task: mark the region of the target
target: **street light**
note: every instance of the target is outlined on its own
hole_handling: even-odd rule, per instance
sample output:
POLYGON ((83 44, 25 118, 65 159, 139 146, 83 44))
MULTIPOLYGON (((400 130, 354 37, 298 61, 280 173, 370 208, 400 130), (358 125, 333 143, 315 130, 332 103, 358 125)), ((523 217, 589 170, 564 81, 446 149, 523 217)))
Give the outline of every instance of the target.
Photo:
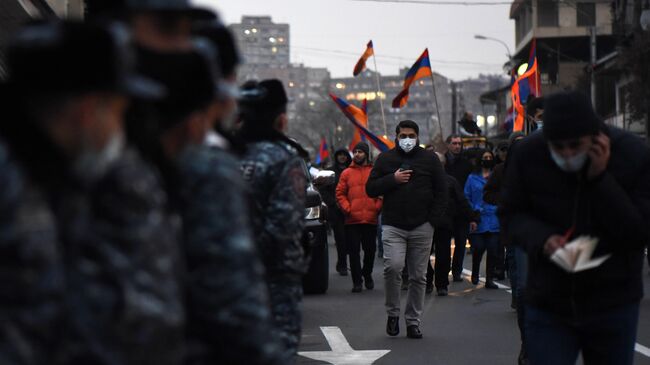
POLYGON ((509 61, 513 58, 512 57, 510 50, 508 46, 504 41, 494 38, 481 35, 478 34, 474 36, 475 39, 484 40, 491 40, 497 42, 501 44, 506 48, 507 52, 508 59, 509 61))

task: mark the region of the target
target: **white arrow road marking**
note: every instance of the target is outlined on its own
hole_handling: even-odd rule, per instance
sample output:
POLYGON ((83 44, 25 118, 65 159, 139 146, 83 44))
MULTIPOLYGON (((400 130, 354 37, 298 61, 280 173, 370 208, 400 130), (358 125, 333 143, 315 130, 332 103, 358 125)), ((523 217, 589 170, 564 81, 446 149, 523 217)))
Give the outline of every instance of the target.
POLYGON ((298 355, 315 360, 324 361, 334 365, 371 365, 378 359, 390 352, 390 350, 363 350, 357 351, 352 349, 339 327, 320 327, 332 351, 299 352, 298 355))
MULTIPOLYGON (((635 351, 647 357, 650 357, 650 348, 644 346, 636 342, 635 347, 635 351)), ((510 292, 509 287, 505 285, 495 282, 500 289, 509 289, 506 291, 510 292)), ((471 271, 466 269, 463 269, 463 274, 466 276, 471 277, 471 271)), ((479 279, 480 282, 485 282, 485 278, 481 277, 479 279)))

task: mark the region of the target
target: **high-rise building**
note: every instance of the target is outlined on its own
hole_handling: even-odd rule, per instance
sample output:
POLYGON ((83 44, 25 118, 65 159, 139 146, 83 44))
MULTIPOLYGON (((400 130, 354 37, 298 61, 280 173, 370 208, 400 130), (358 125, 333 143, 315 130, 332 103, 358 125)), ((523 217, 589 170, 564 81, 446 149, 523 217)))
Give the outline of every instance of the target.
POLYGON ((290 38, 289 25, 274 23, 270 16, 243 16, 241 22, 229 26, 235 36, 246 64, 250 64, 262 66, 287 66, 290 62, 290 55, 289 42, 290 38))

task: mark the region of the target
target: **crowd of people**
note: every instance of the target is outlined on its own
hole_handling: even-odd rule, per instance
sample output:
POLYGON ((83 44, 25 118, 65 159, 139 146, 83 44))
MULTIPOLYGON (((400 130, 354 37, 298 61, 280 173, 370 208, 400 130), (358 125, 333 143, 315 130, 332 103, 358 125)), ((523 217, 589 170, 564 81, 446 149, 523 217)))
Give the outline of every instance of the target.
MULTIPOLYGON (((188 0, 130 1, 89 0, 86 21, 38 20, 24 26, 12 37, 6 52, 8 78, 0 83, 0 230, 0 364, 266 364, 294 364, 301 337, 302 277, 308 266, 303 237, 308 153, 287 135, 287 95, 280 80, 251 80, 237 87, 237 67, 241 60, 232 35, 213 12, 190 5, 188 0)), ((362 142, 333 154, 335 183, 320 187, 337 250, 336 271, 351 277, 353 294, 374 289, 373 267, 377 253, 382 259, 388 336, 400 334, 401 290, 408 290, 404 317, 407 338, 420 339, 424 300, 429 292, 445 297, 451 282, 463 281, 465 242, 469 239, 472 257, 471 284, 478 285, 483 254, 487 252, 484 288, 494 289, 506 270, 513 288, 512 305, 517 310, 522 342, 520 364, 573 364, 581 350, 585 363, 631 364, 642 293, 643 250, 650 238, 650 152, 640 139, 603 123, 582 93, 566 92, 531 101, 526 112, 536 131, 526 136, 518 132, 492 150, 478 150, 473 160, 463 153, 463 135, 449 135, 444 152, 421 147, 418 123, 409 120, 400 121, 395 130, 396 147, 372 159, 369 144, 362 142), (567 273, 549 259, 576 236, 598 237, 596 256, 611 255, 602 265, 580 273, 567 273)), ((462 134, 481 134, 468 112, 461 123, 462 134)))

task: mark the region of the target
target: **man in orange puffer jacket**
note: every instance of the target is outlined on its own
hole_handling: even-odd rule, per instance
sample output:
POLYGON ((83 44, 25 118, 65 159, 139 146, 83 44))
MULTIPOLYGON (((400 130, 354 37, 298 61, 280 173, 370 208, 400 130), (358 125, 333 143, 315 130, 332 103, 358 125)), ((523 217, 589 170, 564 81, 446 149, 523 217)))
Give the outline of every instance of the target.
POLYGON ((374 289, 374 282, 372 278, 372 272, 376 248, 375 244, 377 228, 377 218, 381 209, 382 199, 370 198, 366 193, 366 184, 373 166, 369 161, 369 145, 364 142, 360 142, 353 148, 353 163, 343 171, 336 189, 336 200, 345 217, 345 239, 350 261, 350 266, 353 285, 352 293, 362 292, 362 284, 365 280, 366 289, 374 289), (364 250, 363 269, 360 263, 360 247, 364 250))

